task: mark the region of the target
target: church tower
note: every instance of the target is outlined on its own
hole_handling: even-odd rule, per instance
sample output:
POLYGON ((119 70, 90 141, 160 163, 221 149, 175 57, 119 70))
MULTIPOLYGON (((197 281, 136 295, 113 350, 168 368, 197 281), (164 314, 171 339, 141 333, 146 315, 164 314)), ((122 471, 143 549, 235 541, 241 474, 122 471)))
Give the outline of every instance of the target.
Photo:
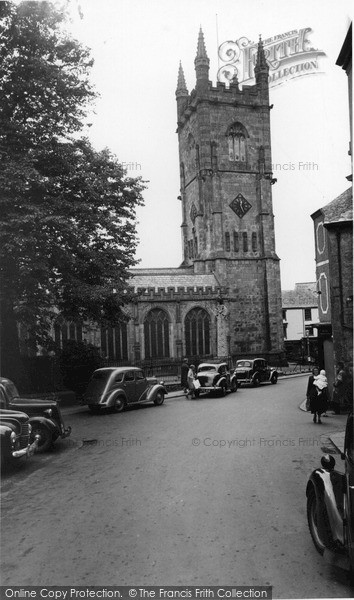
POLYGON ((196 81, 195 89, 189 94, 182 68, 180 64, 176 91, 181 185, 183 268, 189 267, 195 274, 213 273, 223 289, 227 288, 228 292, 221 300, 225 305, 228 319, 228 353, 234 356, 257 355, 275 359, 284 353, 279 260, 275 250, 274 219, 272 205, 272 183, 270 117, 268 78, 269 69, 264 55, 263 42, 259 41, 255 73, 256 85, 240 88, 236 77, 228 86, 220 82, 214 87, 209 79, 209 63, 202 30, 200 30, 195 61, 196 81))

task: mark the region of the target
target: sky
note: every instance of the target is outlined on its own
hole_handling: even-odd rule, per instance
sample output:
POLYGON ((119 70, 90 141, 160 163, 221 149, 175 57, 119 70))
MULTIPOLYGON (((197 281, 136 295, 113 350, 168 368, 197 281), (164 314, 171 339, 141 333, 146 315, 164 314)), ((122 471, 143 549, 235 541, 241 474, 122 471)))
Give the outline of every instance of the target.
POLYGON ((210 79, 216 84, 218 67, 218 44, 244 36, 256 42, 260 34, 264 39, 296 29, 311 28, 310 38, 312 45, 325 53, 319 60, 322 73, 295 79, 270 90, 272 150, 273 175, 278 181, 272 188, 275 220, 276 251, 281 260, 281 285, 283 290, 294 289, 295 283, 315 281, 315 257, 312 213, 324 206, 350 186, 345 177, 350 174, 348 84, 345 72, 335 64, 351 20, 351 1, 344 0, 178 0, 70 0, 73 18, 71 29, 73 36, 91 48, 95 62, 91 78, 100 96, 90 120, 91 125, 86 132, 97 151, 107 146, 126 167, 129 176, 140 176, 149 182, 144 194, 145 206, 138 209, 138 268, 178 267, 182 260, 180 191, 176 104, 175 95, 179 60, 182 64, 189 93, 195 86, 194 64, 199 28, 203 29, 206 47, 210 62, 210 79), (309 169, 301 168, 299 163, 309 163, 309 169))

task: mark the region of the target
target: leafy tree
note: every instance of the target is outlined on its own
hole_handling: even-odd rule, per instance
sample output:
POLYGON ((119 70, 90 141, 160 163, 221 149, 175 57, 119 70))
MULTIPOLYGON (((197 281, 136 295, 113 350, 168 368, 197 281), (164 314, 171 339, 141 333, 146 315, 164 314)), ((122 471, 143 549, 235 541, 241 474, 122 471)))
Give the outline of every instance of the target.
POLYGON ((25 324, 35 342, 45 344, 55 307, 68 319, 86 319, 114 323, 119 318, 121 306, 130 299, 126 287, 128 269, 136 263, 134 256, 136 245, 136 207, 141 204, 144 185, 140 178, 128 178, 115 157, 107 150, 96 152, 87 139, 78 137, 95 94, 89 81, 89 74, 92 63, 91 53, 65 31, 66 11, 48 2, 23 2, 17 5, 10 2, 0 2, 0 145, 1 167, 0 173, 1 277, 2 356, 9 365, 18 351, 17 324, 25 324))

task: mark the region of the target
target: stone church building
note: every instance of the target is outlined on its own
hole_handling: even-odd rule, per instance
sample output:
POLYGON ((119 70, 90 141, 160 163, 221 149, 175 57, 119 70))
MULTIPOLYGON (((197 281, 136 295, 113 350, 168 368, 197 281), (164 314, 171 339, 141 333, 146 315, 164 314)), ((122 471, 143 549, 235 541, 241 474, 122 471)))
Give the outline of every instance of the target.
POLYGON ((232 357, 261 355, 275 361, 281 359, 284 345, 282 317, 279 259, 276 255, 272 201, 270 114, 267 65, 261 40, 259 44, 255 71, 256 83, 241 90, 235 78, 228 88, 223 82, 213 86, 209 79, 209 62, 201 29, 195 61, 196 81, 195 89, 189 94, 181 64, 179 69, 176 93, 177 107, 177 127, 180 163, 180 197, 182 209, 182 264, 177 268, 131 270, 131 286, 136 294, 136 301, 128 307, 129 321, 120 328, 101 331, 101 349, 107 357, 114 360, 147 361, 155 359, 180 359, 184 357, 232 357))
MULTIPOLYGON (((162 359, 180 361, 185 355, 190 359, 225 357, 262 356, 276 363, 282 359, 284 350, 279 259, 276 253, 272 201, 271 147, 268 78, 269 71, 261 40, 259 44, 255 72, 256 84, 241 88, 235 78, 227 88, 223 82, 213 86, 209 78, 209 64, 203 34, 200 29, 195 61, 196 81, 195 89, 189 94, 181 64, 179 69, 176 93, 177 109, 177 125, 180 165, 180 198, 182 210, 182 263, 178 268, 132 269, 130 285, 136 294, 135 299, 126 309, 128 320, 119 327, 92 331, 87 338, 101 348, 103 354, 108 360, 146 363, 162 359)), ((59 342, 64 331, 57 329, 56 336, 59 342)))

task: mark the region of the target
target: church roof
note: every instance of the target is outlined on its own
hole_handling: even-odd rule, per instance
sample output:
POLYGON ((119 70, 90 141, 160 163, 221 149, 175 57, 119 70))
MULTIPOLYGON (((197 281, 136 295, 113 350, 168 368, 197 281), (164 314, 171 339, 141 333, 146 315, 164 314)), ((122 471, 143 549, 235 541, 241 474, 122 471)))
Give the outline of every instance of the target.
POLYGON ((282 290, 282 309, 293 308, 302 308, 317 307, 318 303, 317 292, 317 287, 316 282, 307 282, 303 283, 295 283, 295 290, 282 290))
POLYGON ((344 192, 321 209, 324 216, 324 225, 338 222, 353 221, 353 215, 352 188, 350 187, 344 192))
POLYGON ((175 268, 163 268, 159 269, 134 269, 130 270, 131 278, 128 284, 136 290, 139 288, 166 288, 190 288, 205 287, 219 288, 220 286, 214 274, 210 273, 206 274, 195 274, 191 269, 175 268))

